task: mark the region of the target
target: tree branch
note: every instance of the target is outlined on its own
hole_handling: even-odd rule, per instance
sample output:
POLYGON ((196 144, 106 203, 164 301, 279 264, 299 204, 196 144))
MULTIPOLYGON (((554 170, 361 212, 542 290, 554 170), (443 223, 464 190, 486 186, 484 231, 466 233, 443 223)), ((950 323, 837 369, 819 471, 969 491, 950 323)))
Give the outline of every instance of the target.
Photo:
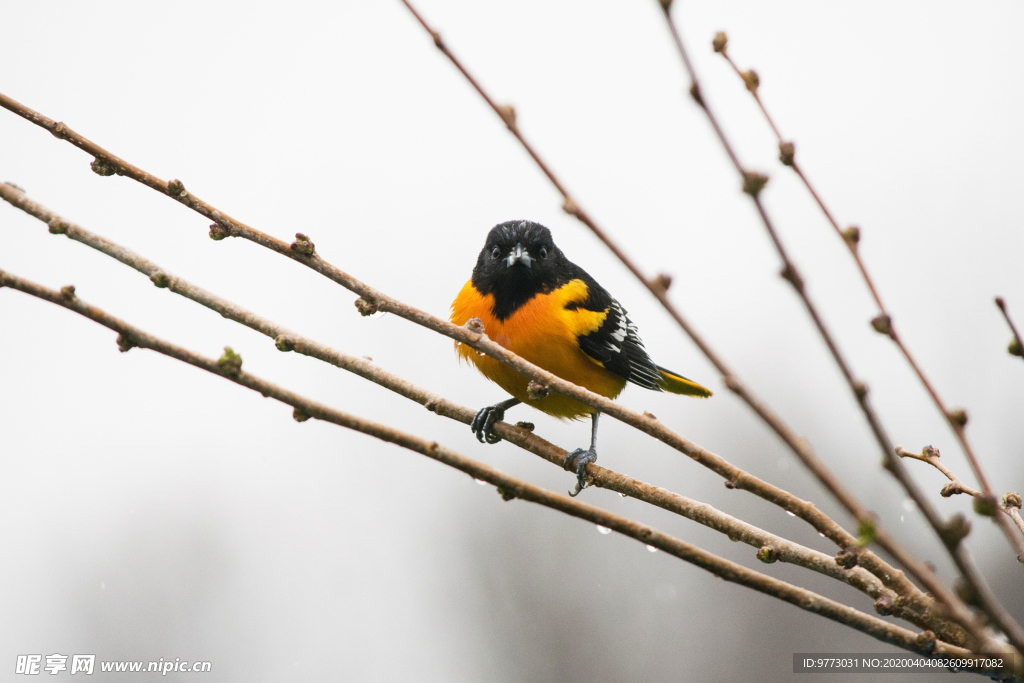
MULTIPOLYGON (((742 72, 727 51, 727 39, 724 33, 718 33, 713 44, 716 52, 720 53, 745 84, 776 136, 780 149, 780 161, 794 171, 819 207, 836 234, 846 245, 880 313, 870 322, 876 331, 889 337, 897 347, 952 431, 966 457, 983 491, 975 497, 985 501, 981 507, 986 511, 997 509, 996 496, 966 435, 965 427, 967 420, 966 412, 962 408, 952 409, 947 407, 897 331, 891 314, 882 303, 877 288, 867 270, 859 251, 860 229, 852 226, 845 231, 840 228, 838 223, 808 179, 796 159, 794 142, 785 140, 759 96, 759 78, 753 70, 742 72)), ((1016 533, 1006 517, 990 514, 1017 554, 1018 561, 1024 563, 1024 536, 1016 533)), ((1005 305, 1000 305, 1001 310, 1005 313, 1005 305)))
MULTIPOLYGON (((815 306, 808 296, 804 282, 782 243, 760 199, 760 193, 767 181, 767 176, 748 171, 743 166, 714 114, 702 95, 698 79, 670 10, 671 2, 662 3, 664 19, 692 84, 691 91, 741 178, 743 191, 750 196, 783 264, 781 274, 793 287, 819 332, 856 399, 882 451, 885 468, 890 471, 917 505, 944 544, 962 576, 986 613, 1008 637, 1018 651, 1024 652, 1024 632, 997 600, 973 566, 959 537, 955 543, 945 542, 947 527, 915 484, 895 452, 891 443, 869 401, 866 385, 856 379, 815 306)), ((970 632, 981 643, 994 643, 977 624, 964 602, 942 583, 930 568, 911 556, 888 536, 872 524, 875 539, 909 571, 923 583, 950 612, 954 619, 970 632)))
POLYGON ((966 657, 970 651, 939 641, 929 632, 918 634, 809 591, 739 565, 639 523, 509 476, 491 467, 456 453, 434 442, 429 442, 387 426, 357 417, 313 402, 241 370, 241 358, 227 354, 218 361, 203 357, 152 336, 131 325, 81 301, 70 286, 58 293, 0 270, 0 287, 9 287, 73 311, 118 333, 119 348, 124 351, 136 346, 153 350, 234 382, 292 407, 297 421, 315 418, 357 431, 421 454, 495 486, 505 500, 520 499, 535 503, 605 527, 668 553, 724 579, 756 590, 865 633, 877 639, 926 656, 966 657))
MULTIPOLYGON (((433 412, 468 425, 472 422, 475 412, 393 374, 364 359, 348 355, 300 335, 169 273, 158 265, 130 250, 69 221, 31 199, 22 191, 8 184, 0 184, 0 198, 49 226, 58 226, 60 234, 105 254, 147 276, 157 286, 178 294, 274 340, 278 349, 303 354, 348 371, 424 406, 433 412)), ((720 511, 708 505, 590 463, 588 472, 593 484, 645 502, 685 517, 759 549, 764 561, 780 561, 804 567, 847 583, 876 600, 876 609, 910 621, 923 628, 943 632, 949 625, 935 620, 927 605, 907 605, 870 573, 859 567, 843 568, 830 556, 770 533, 720 511)), ((496 430, 504 439, 562 468, 567 452, 525 429, 499 421, 496 430)))
MULTIPOLYGON (((63 123, 54 121, 0 93, 0 106, 36 124, 75 146, 95 156, 93 170, 101 169, 104 175, 117 174, 131 178, 172 198, 215 222, 210 229, 211 238, 221 240, 229 236, 241 237, 300 263, 360 296, 357 306, 364 315, 377 311, 386 311, 470 346, 523 373, 547 388, 575 399, 610 415, 648 434, 690 457, 723 477, 731 488, 746 490, 792 513, 810 524, 845 551, 848 560, 863 567, 882 580, 885 585, 912 602, 922 603, 928 599, 903 573, 860 544, 857 539, 813 505, 746 472, 670 430, 653 418, 633 412, 605 398, 563 380, 537 367, 487 339, 481 332, 458 326, 400 302, 360 281, 319 257, 312 242, 305 235, 297 234, 295 243, 289 244, 240 222, 186 191, 180 180, 164 181, 127 162, 73 131, 63 123)), ((806 456, 815 457, 791 434, 791 441, 806 456)), ((865 517, 870 524, 873 516, 865 517)))

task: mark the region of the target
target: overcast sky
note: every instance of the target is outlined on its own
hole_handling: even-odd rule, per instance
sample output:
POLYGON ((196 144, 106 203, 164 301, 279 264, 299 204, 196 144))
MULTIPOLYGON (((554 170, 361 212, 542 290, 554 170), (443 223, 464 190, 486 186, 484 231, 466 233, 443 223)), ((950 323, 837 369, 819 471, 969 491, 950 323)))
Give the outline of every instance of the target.
MULTIPOLYGON (((7 559, 0 567, 0 667, 13 666, 16 654, 95 653, 99 659, 211 660, 218 681, 311 679, 468 681, 789 680, 793 651, 886 651, 868 639, 560 514, 501 497, 438 463, 330 425, 293 422, 289 408, 145 350, 119 354, 111 332, 58 308, 5 289, 0 299, 0 532, 7 559)), ((67 125, 133 163, 280 239, 308 233, 323 257, 388 294, 442 317, 467 277, 488 228, 506 219, 527 218, 549 225, 559 246, 630 310, 655 360, 713 388, 717 396, 702 402, 630 388, 621 401, 849 522, 748 410, 724 388, 712 366, 587 229, 560 211, 561 198, 397 0, 326 2, 15 2, 4 8, 0 91, 67 125)), ((1004 351, 1010 336, 991 299, 1002 294, 1024 327, 1024 207, 1021 202, 1023 11, 1019 3, 680 2, 674 10, 712 103, 745 164, 772 176, 763 199, 895 442, 914 450, 933 443, 949 466, 973 483, 952 436, 892 345, 867 325, 875 310, 845 248, 777 157, 776 142, 742 85, 709 44, 716 30, 727 30, 734 59, 760 73, 763 99, 839 221, 862 226, 862 253, 905 339, 947 402, 969 409, 971 438, 999 492, 1022 489, 1024 365, 1004 351)), ((936 542, 878 464, 881 457, 840 376, 779 269, 780 261, 700 111, 654 2, 420 0, 417 6, 497 100, 515 105, 520 126, 583 205, 647 272, 673 274, 672 300, 753 390, 771 403, 901 540, 952 578, 936 542)), ((210 241, 203 217, 127 179, 91 174, 87 155, 8 112, 0 112, 0 176, 67 218, 141 253, 168 270, 287 326, 474 408, 502 399, 502 391, 457 361, 450 341, 391 316, 361 318, 351 294, 306 269, 241 240, 210 241)), ((185 347, 213 356, 230 344, 252 372, 343 410, 399 426, 553 490, 569 489, 573 477, 509 445, 480 446, 466 428, 342 371, 275 349, 269 340, 148 283, 144 277, 0 205, 0 268, 53 287, 74 283, 81 298, 185 347)), ((602 424, 601 464, 698 499, 828 553, 834 550, 806 526, 736 490, 674 452, 608 419, 602 424)), ((723 555, 870 610, 867 599, 792 568, 757 564, 751 549, 604 491, 587 490, 582 499, 646 521, 723 555)), ((968 546, 1011 609, 1022 616, 1021 568, 991 525, 978 520, 968 546)), ((520 407, 508 414, 566 449, 585 444, 589 429, 520 407)), ((942 514, 969 510, 969 501, 939 498, 940 474, 913 467, 942 514)))

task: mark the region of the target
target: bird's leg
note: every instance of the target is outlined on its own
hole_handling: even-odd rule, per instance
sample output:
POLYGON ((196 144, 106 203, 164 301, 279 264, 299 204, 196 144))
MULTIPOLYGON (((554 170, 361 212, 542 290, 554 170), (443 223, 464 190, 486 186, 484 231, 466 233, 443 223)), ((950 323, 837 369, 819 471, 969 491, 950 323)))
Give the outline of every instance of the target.
POLYGON ((500 436, 493 431, 494 424, 504 418, 505 410, 522 402, 518 399, 512 398, 480 409, 476 414, 471 424, 471 429, 475 434, 480 442, 494 444, 502 440, 500 436))
POLYGON ((578 448, 567 454, 563 465, 565 469, 577 473, 577 482, 575 491, 568 494, 574 497, 582 491, 586 484, 585 479, 586 465, 597 460, 596 447, 599 412, 595 411, 592 415, 592 435, 589 449, 578 448))

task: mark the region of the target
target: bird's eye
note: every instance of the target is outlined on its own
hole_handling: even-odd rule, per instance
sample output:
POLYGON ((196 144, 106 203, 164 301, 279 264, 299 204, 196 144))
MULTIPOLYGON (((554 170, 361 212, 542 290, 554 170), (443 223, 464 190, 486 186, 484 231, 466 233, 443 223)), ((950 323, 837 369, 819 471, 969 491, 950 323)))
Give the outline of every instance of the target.
POLYGON ((490 255, 492 259, 496 260, 499 258, 500 254, 500 250, 498 246, 494 246, 492 250, 490 255))
POLYGON ((547 248, 542 246, 539 251, 538 255, 540 259, 546 259, 548 255, 547 248))

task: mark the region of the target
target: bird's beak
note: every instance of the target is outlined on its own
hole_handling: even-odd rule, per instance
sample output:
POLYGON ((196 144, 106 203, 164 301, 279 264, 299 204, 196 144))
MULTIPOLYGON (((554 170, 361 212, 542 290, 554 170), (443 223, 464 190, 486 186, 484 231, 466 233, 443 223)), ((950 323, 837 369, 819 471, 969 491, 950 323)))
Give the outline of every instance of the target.
POLYGON ((511 250, 509 254, 506 258, 507 267, 511 267, 517 263, 521 263, 530 269, 532 266, 532 258, 526 249, 521 244, 517 244, 515 248, 511 250))

